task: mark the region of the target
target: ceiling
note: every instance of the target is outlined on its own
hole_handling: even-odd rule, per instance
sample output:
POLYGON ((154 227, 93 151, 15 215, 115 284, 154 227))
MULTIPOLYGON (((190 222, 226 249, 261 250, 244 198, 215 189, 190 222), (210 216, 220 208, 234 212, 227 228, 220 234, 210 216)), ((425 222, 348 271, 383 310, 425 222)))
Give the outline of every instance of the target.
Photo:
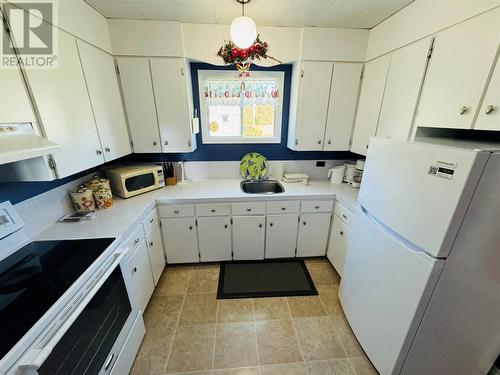
MULTIPOLYGON (((246 15, 251 16, 259 26, 285 26, 296 27, 309 26, 355 28, 370 29, 414 0, 252 0, 245 8, 246 15)), ((168 20, 189 23, 230 24, 233 18, 241 14, 241 6, 234 0, 84 0, 107 18, 158 20, 168 20)))

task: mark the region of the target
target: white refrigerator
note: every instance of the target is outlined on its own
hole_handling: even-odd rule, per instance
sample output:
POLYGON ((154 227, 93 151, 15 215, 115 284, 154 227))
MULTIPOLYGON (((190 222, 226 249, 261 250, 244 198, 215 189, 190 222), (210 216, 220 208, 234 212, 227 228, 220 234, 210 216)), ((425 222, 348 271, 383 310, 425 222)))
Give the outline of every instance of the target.
POLYGON ((351 327, 369 358, 381 374, 452 374, 456 375, 485 374, 500 352, 500 153, 417 143, 409 143, 373 138, 370 144, 347 253, 339 293, 341 303, 351 327))

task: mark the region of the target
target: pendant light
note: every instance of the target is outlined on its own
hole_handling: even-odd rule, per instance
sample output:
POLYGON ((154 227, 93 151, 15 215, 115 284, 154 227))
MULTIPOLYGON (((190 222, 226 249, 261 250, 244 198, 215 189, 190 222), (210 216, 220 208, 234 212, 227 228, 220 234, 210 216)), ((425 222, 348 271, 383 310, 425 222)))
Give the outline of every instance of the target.
POLYGON ((242 5, 242 16, 236 17, 232 22, 230 27, 230 31, 231 39, 236 46, 241 49, 245 49, 251 46, 254 42, 256 38, 257 34, 256 25, 252 18, 245 16, 244 9, 245 5, 249 3, 252 0, 235 0, 242 5))

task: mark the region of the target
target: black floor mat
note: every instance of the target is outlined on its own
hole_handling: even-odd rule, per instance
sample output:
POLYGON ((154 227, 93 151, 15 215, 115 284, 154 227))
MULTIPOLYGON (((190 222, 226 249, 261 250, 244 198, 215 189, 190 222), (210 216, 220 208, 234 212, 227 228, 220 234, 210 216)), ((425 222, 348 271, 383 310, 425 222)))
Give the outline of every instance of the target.
POLYGON ((318 294, 307 268, 303 260, 293 259, 281 259, 277 260, 225 262, 221 263, 217 299, 264 297, 295 296, 316 295, 318 294))

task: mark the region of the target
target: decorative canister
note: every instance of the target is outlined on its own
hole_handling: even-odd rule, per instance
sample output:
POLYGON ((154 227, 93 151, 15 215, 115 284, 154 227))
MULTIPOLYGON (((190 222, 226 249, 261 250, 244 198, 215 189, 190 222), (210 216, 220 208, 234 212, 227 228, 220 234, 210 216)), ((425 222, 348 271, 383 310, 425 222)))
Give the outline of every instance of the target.
POLYGON ((80 187, 74 191, 70 193, 73 204, 75 211, 79 213, 84 212, 92 212, 96 210, 95 202, 92 190, 88 188, 82 187, 84 188, 80 187))
POLYGON ((113 205, 112 193, 111 190, 107 189, 100 189, 96 191, 94 191, 94 197, 96 205, 99 210, 111 208, 113 205))
POLYGON ((96 192, 103 189, 110 190, 111 190, 109 180, 104 178, 100 178, 99 176, 94 176, 94 178, 86 183, 85 182, 85 186, 91 189, 95 192, 96 192))

